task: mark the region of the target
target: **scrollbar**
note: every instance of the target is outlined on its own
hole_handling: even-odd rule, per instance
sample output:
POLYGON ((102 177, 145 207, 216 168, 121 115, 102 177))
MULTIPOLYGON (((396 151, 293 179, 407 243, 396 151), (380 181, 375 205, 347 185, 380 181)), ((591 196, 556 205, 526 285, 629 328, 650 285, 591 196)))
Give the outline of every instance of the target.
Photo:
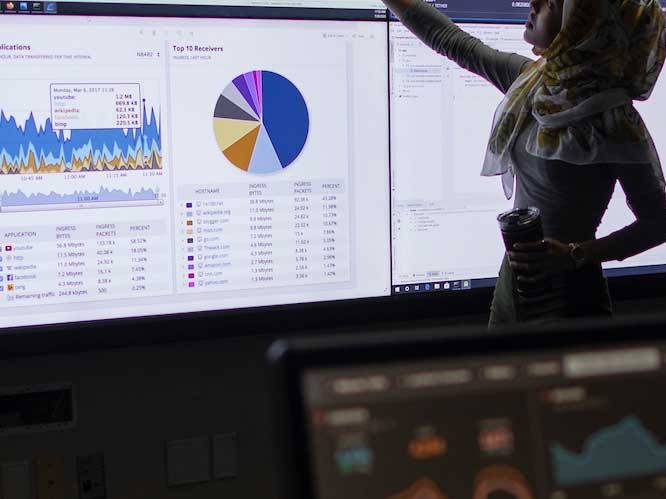
POLYGON ((158 199, 153 200, 138 200, 116 201, 85 202, 75 203, 40 204, 30 205, 0 206, 0 213, 11 213, 29 212, 52 211, 76 210, 85 209, 116 208, 156 206, 163 206, 164 200, 158 199))

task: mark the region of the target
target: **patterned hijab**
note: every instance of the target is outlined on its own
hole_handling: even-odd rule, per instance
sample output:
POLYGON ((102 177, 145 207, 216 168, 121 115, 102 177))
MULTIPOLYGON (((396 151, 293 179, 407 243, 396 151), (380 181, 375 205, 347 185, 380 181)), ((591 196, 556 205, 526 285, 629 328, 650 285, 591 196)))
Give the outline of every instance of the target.
POLYGON ((514 174, 512 151, 518 136, 531 117, 536 125, 528 132, 526 152, 541 158, 581 165, 607 163, 652 163, 663 180, 663 175, 656 150, 649 133, 632 103, 634 99, 645 100, 650 96, 664 63, 666 48, 665 23, 659 0, 563 0, 562 29, 548 49, 541 54, 541 58, 527 66, 508 91, 496 112, 482 172, 484 176, 503 175, 503 186, 507 199, 513 195, 514 174))

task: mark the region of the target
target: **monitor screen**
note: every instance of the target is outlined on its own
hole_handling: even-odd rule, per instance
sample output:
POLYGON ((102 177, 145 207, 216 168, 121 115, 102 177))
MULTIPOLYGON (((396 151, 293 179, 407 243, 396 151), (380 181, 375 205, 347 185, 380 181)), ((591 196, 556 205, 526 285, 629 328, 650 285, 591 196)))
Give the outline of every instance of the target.
MULTIPOLYGON (((405 358, 394 352, 389 359, 374 359, 368 341, 362 354, 352 348, 327 355, 324 363, 298 355, 305 365, 294 369, 301 379, 291 389, 304 413, 307 471, 294 468, 294 479, 307 481, 305 496, 318 499, 468 499, 585 499, 603 497, 658 499, 666 492, 666 406, 654 403, 654 395, 666 389, 666 344, 662 342, 624 341, 613 346, 600 341, 596 347, 564 345, 525 352, 512 350, 488 352, 486 338, 465 354, 431 353, 417 360, 409 357, 439 347, 404 345, 405 358)), ((512 345, 533 345, 528 335, 512 345)))
POLYGON ((5 92, 0 97, 0 327, 19 326, 383 296, 390 294, 390 229, 388 148, 387 13, 374 2, 336 0, 292 2, 163 1, 161 5, 145 2, 0 2, 0 61, 5 92))
MULTIPOLYGON (((380 297, 426 291, 463 290, 494 285, 503 251, 495 216, 511 206, 504 197, 498 179, 478 176, 493 113, 502 95, 493 86, 431 51, 397 22, 390 22, 379 0, 164 0, 110 1, 0 2, 0 61, 5 91, 0 105, 0 328, 380 297)), ((528 3, 458 2, 438 5, 472 34, 498 49, 532 55, 521 34, 528 3)), ((666 157, 666 126, 659 111, 666 105, 666 83, 663 76, 649 103, 638 103, 662 156, 666 157)), ((666 268, 666 245, 606 268, 609 274, 660 272, 666 268)), ((619 187, 599 231, 601 236, 632 220, 619 187)))
MULTIPOLYGON (((391 128, 393 293, 414 293, 443 290, 463 290, 494 285, 504 251, 496 219, 498 214, 512 207, 512 202, 505 199, 499 177, 481 177, 480 173, 495 110, 502 97, 500 91, 486 81, 434 52, 396 20, 390 23, 391 128)), ((494 48, 535 58, 522 36, 529 2, 494 2, 490 0, 454 1, 434 4, 458 23, 462 28, 494 48)), ((662 75, 649 101, 635 103, 654 139, 661 158, 666 158, 666 122, 661 110, 666 108, 666 80, 662 75)), ((666 272, 666 246, 662 245, 635 257, 604 265, 608 275, 666 272)), ((618 184, 597 235, 602 237, 634 221, 618 184)))

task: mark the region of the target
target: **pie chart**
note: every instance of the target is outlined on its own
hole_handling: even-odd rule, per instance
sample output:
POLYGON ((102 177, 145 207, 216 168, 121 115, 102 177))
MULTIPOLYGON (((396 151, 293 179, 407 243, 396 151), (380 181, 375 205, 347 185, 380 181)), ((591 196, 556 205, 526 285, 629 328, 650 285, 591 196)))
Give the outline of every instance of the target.
POLYGON ((296 86, 282 75, 267 70, 256 70, 239 75, 225 87, 216 104, 214 114, 214 130, 218 146, 224 155, 233 165, 241 170, 255 174, 267 174, 281 171, 293 163, 300 154, 307 140, 309 129, 309 114, 305 100, 296 86))

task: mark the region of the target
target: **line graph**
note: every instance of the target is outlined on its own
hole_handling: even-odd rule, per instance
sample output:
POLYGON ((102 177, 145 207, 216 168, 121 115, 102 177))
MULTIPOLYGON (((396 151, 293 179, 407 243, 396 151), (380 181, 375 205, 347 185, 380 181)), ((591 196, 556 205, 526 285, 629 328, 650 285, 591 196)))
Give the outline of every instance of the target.
POLYGON ((143 106, 143 119, 139 128, 55 130, 50 117, 42 124, 38 124, 33 113, 21 124, 16 118, 0 110, 0 175, 23 174, 38 174, 97 171, 162 169, 162 151, 161 120, 153 107, 148 113, 144 101, 143 106))
POLYGON ((568 486, 583 483, 647 475, 666 471, 666 446, 659 443, 656 437, 646 429, 637 416, 630 415, 614 425, 601 429, 589 437, 580 453, 570 451, 557 442, 550 445, 550 449, 555 481, 561 486, 568 486))

